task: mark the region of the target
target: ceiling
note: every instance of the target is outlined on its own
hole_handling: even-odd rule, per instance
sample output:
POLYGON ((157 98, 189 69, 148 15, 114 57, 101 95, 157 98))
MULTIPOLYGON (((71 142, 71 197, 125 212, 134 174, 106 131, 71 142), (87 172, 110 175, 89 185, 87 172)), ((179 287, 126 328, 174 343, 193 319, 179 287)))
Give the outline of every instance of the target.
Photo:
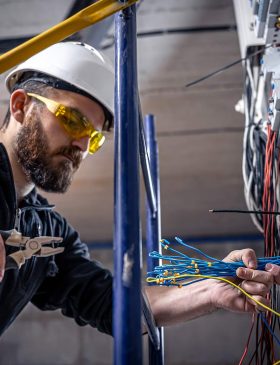
MULTIPOLYGON (((161 188, 162 235, 166 237, 179 236, 188 238, 193 237, 231 236, 257 233, 248 215, 211 214, 207 211, 214 208, 235 209, 245 209, 241 168, 243 127, 243 116, 237 113, 234 108, 242 93, 242 68, 239 64, 218 75, 189 88, 185 88, 186 84, 238 59, 240 55, 232 2, 228 0, 156 0, 150 1, 146 0, 141 3, 138 9, 138 72, 140 93, 143 113, 151 113, 155 115, 159 149, 161 188)), ((48 194, 49 200, 55 203, 57 208, 80 232, 83 239, 89 242, 111 242, 113 234, 113 135, 101 151, 86 160, 77 174, 70 190, 64 195, 48 194)), ((28 37, 44 30, 60 21, 68 14, 73 2, 69 0, 50 0, 46 1, 30 0, 0 0, 0 36, 2 40, 28 37)), ((4 75, 0 77, 0 113, 2 119, 7 107, 8 95, 4 87, 4 75)), ((113 31, 111 26, 100 45, 113 61, 112 35, 113 31)), ((143 192, 142 197, 142 219, 145 211, 143 192)))

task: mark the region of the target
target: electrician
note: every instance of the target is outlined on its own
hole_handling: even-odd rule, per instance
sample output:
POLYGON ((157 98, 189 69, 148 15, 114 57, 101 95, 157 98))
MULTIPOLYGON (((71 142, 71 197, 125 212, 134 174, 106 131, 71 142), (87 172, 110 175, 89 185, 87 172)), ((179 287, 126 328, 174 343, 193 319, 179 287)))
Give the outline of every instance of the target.
MULTIPOLYGON (((104 140, 104 131, 109 131, 113 121, 113 100, 114 80, 113 69, 106 57, 91 47, 81 43, 66 42, 56 44, 43 51, 21 64, 7 76, 6 84, 10 94, 10 106, 1 128, 0 161, 0 230, 6 231, 14 228, 25 236, 31 237, 50 236, 63 238, 64 251, 56 256, 44 257, 34 257, 26 262, 19 270, 5 270, 5 257, 15 252, 15 247, 5 245, 2 238, 0 242, 0 335, 11 324, 26 305, 31 302, 41 310, 50 310, 61 309, 63 314, 74 319, 80 325, 89 324, 106 333, 112 334, 112 277, 109 271, 96 262, 90 260, 87 246, 80 240, 78 232, 37 192, 36 187, 48 192, 64 193, 71 184, 73 176, 88 153, 93 154, 102 147, 104 140)), ((241 312, 252 312, 262 309, 229 285, 209 279, 180 289, 164 287, 149 287, 145 290, 158 325, 166 325, 183 321, 208 313, 220 308, 241 312)), ((266 271, 253 270, 257 265, 255 253, 249 249, 232 252, 226 260, 242 260, 247 268, 238 269, 237 273, 241 287, 263 304, 270 305, 266 297, 274 281, 280 283, 280 268, 274 265, 266 271)))

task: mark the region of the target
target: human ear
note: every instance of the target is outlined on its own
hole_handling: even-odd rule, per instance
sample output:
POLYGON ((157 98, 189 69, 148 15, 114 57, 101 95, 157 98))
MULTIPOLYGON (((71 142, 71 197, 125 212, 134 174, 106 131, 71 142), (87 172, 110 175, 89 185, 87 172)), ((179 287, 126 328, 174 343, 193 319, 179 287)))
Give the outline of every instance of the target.
POLYGON ((28 102, 28 97, 26 93, 23 89, 18 89, 13 92, 10 97, 10 109, 12 117, 18 122, 21 123, 23 122, 25 113, 25 108, 28 102))

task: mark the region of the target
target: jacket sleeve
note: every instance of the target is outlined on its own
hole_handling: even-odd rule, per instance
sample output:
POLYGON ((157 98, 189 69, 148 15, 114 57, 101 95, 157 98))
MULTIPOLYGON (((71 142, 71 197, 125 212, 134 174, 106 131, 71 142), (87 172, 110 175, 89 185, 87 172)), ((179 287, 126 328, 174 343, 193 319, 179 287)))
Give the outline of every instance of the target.
POLYGON ((54 310, 60 308, 65 316, 74 318, 77 323, 82 326, 88 324, 107 334, 112 334, 112 277, 109 271, 105 269, 97 262, 90 260, 88 250, 86 245, 82 243, 77 232, 60 217, 63 223, 63 230, 62 234, 55 229, 55 234, 58 233, 64 237, 65 251, 61 254, 54 257, 59 270, 55 277, 46 277, 34 296, 31 301, 36 306, 42 310, 54 310))

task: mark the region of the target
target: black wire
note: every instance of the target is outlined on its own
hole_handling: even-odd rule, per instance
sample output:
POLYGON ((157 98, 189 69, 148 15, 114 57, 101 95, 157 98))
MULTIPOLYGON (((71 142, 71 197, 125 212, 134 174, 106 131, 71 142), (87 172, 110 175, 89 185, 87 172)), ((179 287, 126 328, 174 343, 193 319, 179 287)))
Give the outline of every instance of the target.
POLYGON ((226 70, 240 63, 257 55, 262 53, 264 49, 271 47, 273 45, 269 45, 243 58, 241 58, 223 67, 204 76, 185 85, 186 88, 192 86, 205 80, 226 70))
POLYGON ((280 212, 269 211, 265 211, 259 210, 260 211, 250 210, 236 210, 232 209, 232 210, 227 209, 225 210, 220 210, 212 209, 208 211, 211 213, 233 213, 250 214, 258 214, 275 215, 280 215, 280 212))
POLYGON ((240 133, 244 131, 244 127, 218 127, 216 128, 206 128, 200 129, 184 130, 170 131, 166 131, 158 132, 157 135, 159 137, 182 136, 187 136, 192 135, 190 136, 197 135, 204 135, 222 133, 240 133))
POLYGON ((253 360, 255 359, 256 361, 256 365, 258 362, 258 356, 260 341, 261 341, 259 337, 259 316, 257 316, 256 327, 256 338, 255 336, 256 344, 255 349, 251 356, 250 361, 249 359, 248 365, 251 365, 253 360))
MULTIPOLYGON (((252 178, 249 195, 256 209, 252 211, 250 210, 243 211, 237 210, 233 212, 254 214, 261 227, 263 227, 263 219, 265 214, 271 215, 267 223, 267 231, 265 236, 266 246, 265 255, 271 248, 271 243, 275 250, 270 254, 275 255, 279 254, 280 240, 277 224, 277 217, 280 213, 278 203, 275 197, 276 188, 273 177, 275 176, 275 161, 277 161, 279 152, 277 148, 273 151, 273 163, 271 167, 271 183, 268 194, 271 199, 263 204, 262 200, 264 189, 264 180, 266 151, 267 135, 263 132, 261 121, 256 124, 252 117, 255 116, 255 98, 253 98, 253 87, 246 71, 245 86, 245 106, 249 120, 247 121, 249 129, 246 136, 245 147, 244 163, 246 179, 252 178), (268 203, 276 211, 272 212, 267 210, 268 203)), ((273 351, 275 342, 267 328, 260 321, 258 316, 256 331, 256 337, 255 350, 250 359, 249 364, 254 363, 258 365, 266 364, 271 365, 273 362, 273 351)), ((255 55, 263 52, 263 48, 255 52, 250 54, 250 67, 255 67, 259 68, 259 58, 255 55)), ((279 295, 274 286, 271 292, 271 300, 272 306, 276 311, 279 306, 278 300, 279 295)), ((280 325, 279 318, 271 317, 271 329, 275 332, 280 325)), ((254 78, 254 83, 257 84, 259 79, 254 78)), ((254 69, 252 74, 257 75, 254 69)), ((275 144, 277 147, 277 140, 275 144)))
POLYGON ((221 68, 206 75, 200 78, 185 85, 186 88, 192 86, 205 80, 226 70, 232 67, 241 62, 246 60, 246 58, 241 58, 221 68))
MULTIPOLYGON (((254 203, 255 218, 260 226, 263 227, 263 218, 262 214, 258 213, 257 214, 257 210, 262 210, 262 204, 264 173, 265 162, 266 146, 267 136, 262 130, 262 119, 257 123, 250 119, 248 122, 248 129, 246 136, 245 150, 243 158, 245 165, 245 173, 247 181, 250 179, 252 179, 249 192, 250 196, 254 203), (251 128, 254 128, 252 138, 253 138, 254 150, 250 140, 251 136, 251 128), (256 161, 253 160, 256 158, 256 161)), ((245 106, 247 110, 247 115, 251 118, 250 110, 251 106, 250 99, 252 96, 252 89, 249 77, 246 75, 245 82, 245 95, 247 96, 245 99, 245 106)), ((253 58, 251 61, 252 62, 256 61, 253 58)))

